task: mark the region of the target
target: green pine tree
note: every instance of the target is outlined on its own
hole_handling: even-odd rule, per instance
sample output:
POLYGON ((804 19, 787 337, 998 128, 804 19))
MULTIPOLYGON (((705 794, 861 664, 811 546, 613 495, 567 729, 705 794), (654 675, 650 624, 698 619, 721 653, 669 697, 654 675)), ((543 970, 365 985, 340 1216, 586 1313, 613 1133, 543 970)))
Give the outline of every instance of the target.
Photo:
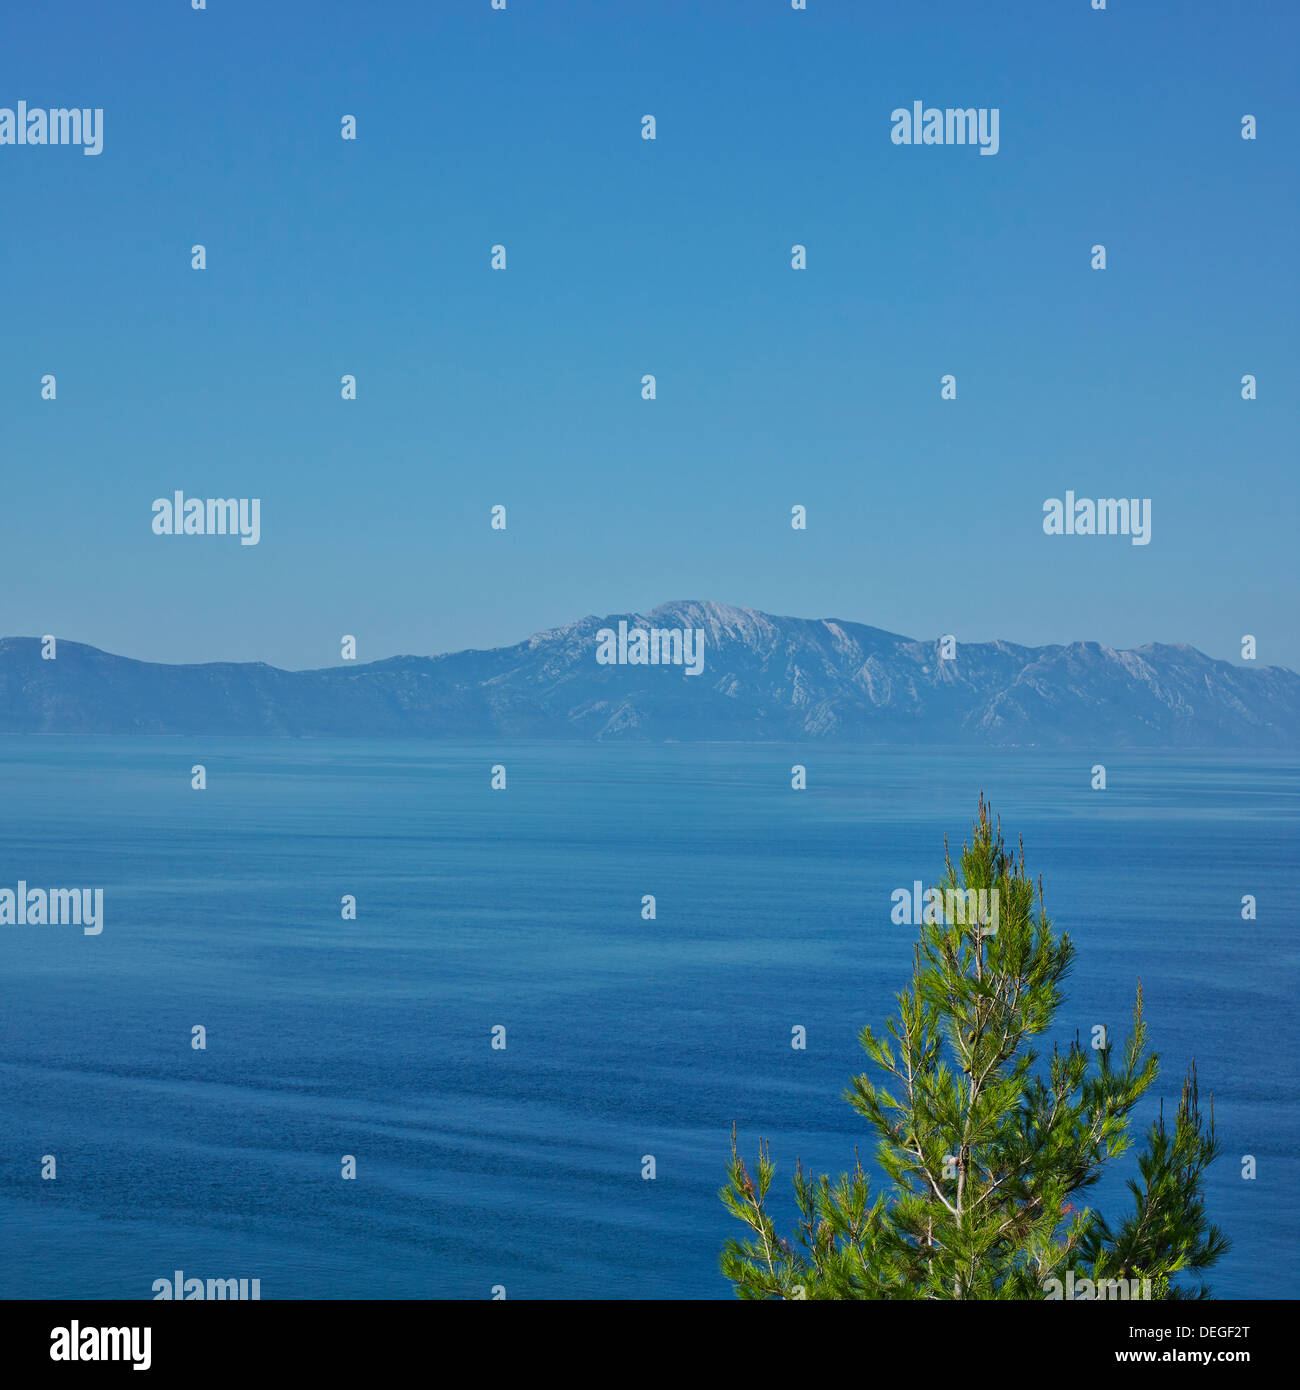
POLYGON ((875 1135, 877 1160, 891 1187, 873 1198, 860 1161, 836 1179, 808 1176, 797 1163, 793 1181, 798 1220, 793 1243, 778 1235, 766 1202, 776 1168, 763 1141, 753 1176, 737 1152, 735 1130, 724 1204, 751 1231, 747 1240, 728 1239, 720 1263, 740 1298, 877 1299, 1044 1299, 1065 1286, 1086 1298, 1090 1280, 1099 1297, 1206 1298, 1203 1276, 1229 1245, 1206 1217, 1202 1195, 1203 1172, 1218 1152, 1213 1123, 1201 1117, 1193 1063, 1171 1127, 1163 1115, 1150 1127, 1132 1179, 1133 1211, 1115 1228, 1082 1201, 1107 1164, 1130 1148, 1129 1117, 1157 1075, 1158 1057, 1147 1052, 1140 980, 1130 1036, 1117 1059, 1108 1031, 1100 1047, 1055 1048, 1042 1065, 1030 1041, 1050 1028, 1074 954, 1068 936, 1055 936, 1043 908, 1042 891, 1007 849, 982 795, 971 841, 962 851, 960 880, 947 852, 943 890, 997 890, 998 922, 922 922, 912 979, 882 1037, 864 1027, 859 1040, 883 1077, 856 1076, 845 1095, 875 1135))

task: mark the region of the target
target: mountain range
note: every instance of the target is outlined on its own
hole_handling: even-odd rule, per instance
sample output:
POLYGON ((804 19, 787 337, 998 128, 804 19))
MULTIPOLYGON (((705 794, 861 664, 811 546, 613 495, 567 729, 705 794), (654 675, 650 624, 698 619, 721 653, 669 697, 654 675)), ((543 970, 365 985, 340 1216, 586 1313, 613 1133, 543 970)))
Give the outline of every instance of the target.
POLYGON ((715 602, 681 600, 641 614, 588 617, 506 647, 288 672, 263 663, 157 664, 132 660, 60 638, 55 659, 43 660, 38 638, 0 638, 0 733, 230 735, 324 737, 514 738, 679 741, 820 740, 884 744, 1033 745, 1061 747, 1294 748, 1300 740, 1300 676, 1286 668, 1234 666, 1179 643, 1116 650, 1092 641, 1032 648, 1005 641, 958 643, 952 660, 941 659, 940 646, 849 621, 781 617, 715 602), (601 629, 617 629, 621 619, 629 627, 703 630, 705 670, 692 678, 681 666, 600 664, 596 659, 601 629))

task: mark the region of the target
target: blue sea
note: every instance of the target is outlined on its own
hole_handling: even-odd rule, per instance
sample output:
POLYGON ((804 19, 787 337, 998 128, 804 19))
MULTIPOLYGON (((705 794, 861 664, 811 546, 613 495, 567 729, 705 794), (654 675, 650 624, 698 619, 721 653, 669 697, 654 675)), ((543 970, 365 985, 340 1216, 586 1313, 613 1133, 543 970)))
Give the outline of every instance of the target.
MULTIPOLYGON (((941 875, 945 834, 956 853, 983 791, 1043 882, 1048 912, 1078 947, 1055 1037, 1127 1028, 1139 976, 1162 1074, 1139 1118, 1172 1106, 1192 1058, 1224 1144, 1205 1191, 1209 1211, 1235 1244, 1210 1280, 1218 1297, 1294 1298, 1300 1291, 1300 1098, 1297 1093, 1297 840, 1300 764, 1279 757, 713 745, 492 744, 12 737, 0 739, 0 886, 103 887, 104 929, 0 926, 0 1298, 148 1298, 160 1277, 260 1278, 263 1298, 517 1298, 730 1298, 717 1253, 735 1225, 718 1200, 734 1121, 746 1154, 770 1139, 784 1219, 792 1164, 839 1173, 871 1139, 842 1096, 851 1075, 868 1067, 857 1030, 884 1022, 909 974, 914 930, 890 922, 892 890, 941 875), (794 763, 807 765, 808 790, 790 789, 794 763), (1093 763, 1106 764, 1107 790, 1090 789, 1093 763), (1240 916, 1245 893, 1258 900, 1257 921, 1240 916), (807 1028, 807 1051, 791 1049, 793 1026, 807 1028), (491 790, 492 766, 506 767, 507 789, 491 790), (196 763, 206 766, 207 790, 190 789, 196 763), (56 1156, 57 1178, 41 1179, 42 1156, 56 1156), (345 894, 356 896, 356 920, 340 916, 345 894), (193 1026, 206 1028, 206 1051, 191 1048, 193 1026)), ((1109 1215, 1124 1209, 1131 1155, 1095 1197, 1109 1215)))

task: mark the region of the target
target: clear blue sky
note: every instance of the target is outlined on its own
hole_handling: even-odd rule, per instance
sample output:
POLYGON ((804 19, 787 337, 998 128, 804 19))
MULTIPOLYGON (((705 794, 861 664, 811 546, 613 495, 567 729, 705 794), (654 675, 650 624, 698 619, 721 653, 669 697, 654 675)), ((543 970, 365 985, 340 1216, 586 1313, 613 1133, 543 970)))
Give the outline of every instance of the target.
POLYGON ((185 0, 7 5, 0 19, 0 105, 104 107, 104 152, 0 146, 0 635, 52 633, 153 661, 260 660, 293 667, 335 664, 341 633, 357 634, 359 659, 498 645, 578 617, 705 597, 786 614, 848 618, 916 636, 1029 642, 1181 640, 1236 661, 1243 632, 1258 636, 1260 660, 1300 668, 1297 624, 1299 5, 1274 3, 1035 0, 894 5, 854 0, 642 0, 413 0, 367 5, 312 0, 214 0, 199 14, 185 0), (262 498, 262 543, 155 537, 150 502, 179 488, 190 495, 262 498), (1153 498, 1153 542, 1043 536, 1042 502, 1065 493, 1153 498), (890 144, 890 111, 913 103, 1000 108, 1000 152, 890 144), (489 530, 491 504, 508 506, 508 532, 489 530), (809 507, 808 532, 789 529, 792 504, 809 507), (58 401, 39 399, 42 373, 57 374, 58 401), (793 243, 808 245, 809 270, 790 270, 793 243), (358 400, 339 400, 342 373, 357 375, 358 400), (1107 245, 1109 269, 1088 268, 1092 243, 1107 245), (191 244, 207 245, 209 269, 189 269, 191 244), (489 270, 494 242, 507 245, 509 270, 489 270), (1244 372, 1258 376, 1259 400, 1239 399, 1244 372), (957 375, 958 401, 939 400, 944 372, 957 375), (1258 141, 1239 138, 1243 113, 1258 117, 1258 141), (345 112, 359 119, 356 143, 339 139, 345 112), (658 376, 658 400, 640 398, 644 372, 658 376), (657 141, 639 138, 644 113, 657 117, 657 141))

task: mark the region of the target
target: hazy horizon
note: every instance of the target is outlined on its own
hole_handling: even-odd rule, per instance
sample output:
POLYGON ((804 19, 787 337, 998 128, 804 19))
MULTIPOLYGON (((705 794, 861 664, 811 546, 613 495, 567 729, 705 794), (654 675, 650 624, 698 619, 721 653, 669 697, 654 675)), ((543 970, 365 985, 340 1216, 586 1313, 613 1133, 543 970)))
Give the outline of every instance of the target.
MULTIPOLYGON (((403 657, 432 658, 467 652, 485 652, 518 646, 541 634, 562 629, 587 619, 615 618, 629 614, 647 615, 659 608, 676 603, 708 603, 758 613, 768 617, 801 621, 846 623, 876 629, 907 642, 937 641, 942 634, 912 634, 895 631, 864 619, 840 614, 814 614, 780 613, 716 599, 669 599, 647 606, 600 613, 587 612, 527 633, 514 639, 491 644, 479 643, 436 651, 397 650, 357 656, 355 662, 340 659, 337 639, 333 646, 334 659, 301 666, 288 666, 260 657, 234 658, 216 656, 177 660, 116 650, 71 634, 54 634, 59 642, 92 648, 110 655, 148 664, 181 666, 227 664, 240 665, 263 664, 290 672, 306 672, 344 666, 358 667, 403 657)), ((1271 667, 1300 674, 1281 661, 1241 660, 1239 645, 1234 656, 1209 652, 1185 640, 1151 637, 1129 648, 1091 636, 1078 636, 1059 641, 1027 642, 1005 632, 986 637, 965 637, 962 645, 985 645, 1000 641, 1032 649, 1041 649, 1094 643, 1114 651, 1134 651, 1146 646, 1190 647, 1205 656, 1245 670, 1259 670, 1271 667)), ((44 633, 0 633, 0 642, 8 640, 40 641, 44 633)))

